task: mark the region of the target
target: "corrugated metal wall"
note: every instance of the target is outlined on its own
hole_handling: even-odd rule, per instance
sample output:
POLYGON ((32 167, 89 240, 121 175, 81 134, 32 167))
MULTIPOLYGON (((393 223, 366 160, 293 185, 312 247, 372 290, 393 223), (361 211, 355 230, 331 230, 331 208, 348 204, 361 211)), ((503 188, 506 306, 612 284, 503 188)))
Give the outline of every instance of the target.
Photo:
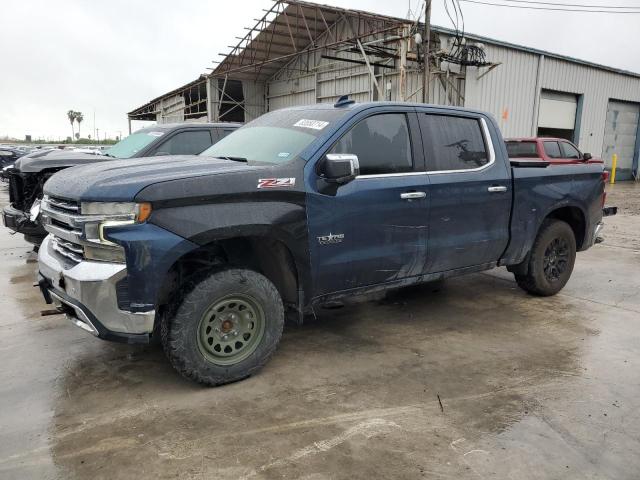
POLYGON ((264 83, 248 82, 243 82, 244 107, 245 109, 245 122, 255 119, 265 112, 265 92, 266 86, 264 83))
POLYGON ((308 74, 292 79, 277 80, 268 83, 268 93, 267 98, 269 110, 274 110, 295 105, 316 104, 316 74, 308 74))
POLYGON ((157 123, 176 123, 184 121, 184 107, 185 105, 183 95, 175 95, 170 97, 162 99, 159 103, 159 109, 160 111, 157 115, 157 123))
MULTIPOLYGON (((545 58, 542 79, 542 88, 550 89, 582 95, 582 113, 580 121, 579 144, 581 150, 591 152, 598 157, 602 153, 608 103, 610 99, 640 102, 640 79, 562 60, 550 58, 545 58)), ((610 165, 611 157, 603 159, 610 165)))
POLYGON ((485 44, 488 61, 501 64, 487 73, 487 67, 467 67, 465 107, 477 109, 489 112, 496 118, 505 137, 528 136, 533 134, 532 127, 535 106, 538 59, 537 55, 491 45, 485 44))

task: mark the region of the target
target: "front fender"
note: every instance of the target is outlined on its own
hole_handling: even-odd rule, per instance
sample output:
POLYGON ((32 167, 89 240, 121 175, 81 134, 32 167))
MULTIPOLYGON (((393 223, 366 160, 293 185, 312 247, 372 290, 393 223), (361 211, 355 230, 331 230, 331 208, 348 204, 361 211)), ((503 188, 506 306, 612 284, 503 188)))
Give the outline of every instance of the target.
POLYGON ((178 235, 151 223, 145 223, 140 225, 129 225, 109 227, 104 233, 107 239, 122 246, 125 250, 127 269, 127 287, 130 306, 131 311, 146 311, 155 307, 159 291, 170 268, 180 257, 193 250, 198 248, 198 245, 178 235))
POLYGON ((164 208, 153 212, 151 220, 154 224, 179 236, 198 246, 202 246, 215 241, 243 237, 263 237, 278 240, 288 248, 292 255, 304 290, 310 292, 311 284, 310 280, 307 221, 303 193, 290 192, 290 201, 277 201, 265 200, 211 203, 164 208))

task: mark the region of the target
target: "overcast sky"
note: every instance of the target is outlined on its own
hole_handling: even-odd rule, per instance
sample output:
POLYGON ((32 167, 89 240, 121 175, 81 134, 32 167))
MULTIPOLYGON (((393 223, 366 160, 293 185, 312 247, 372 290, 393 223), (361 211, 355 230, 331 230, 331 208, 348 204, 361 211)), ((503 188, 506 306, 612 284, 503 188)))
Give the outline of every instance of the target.
MULTIPOLYGON (((271 2, 267 0, 216 1, 212 0, 156 0, 152 1, 122 0, 95 1, 77 0, 2 0, 2 26, 0 30, 0 136, 64 138, 72 133, 65 113, 70 109, 83 112, 82 133, 93 133, 95 111, 95 126, 112 137, 127 133, 126 113, 149 100, 196 78, 236 41, 271 2)), ((540 12, 465 3, 461 3, 468 32, 542 49, 640 73, 640 15, 620 15, 591 13, 540 12)), ((422 0, 324 0, 320 3, 405 17, 411 5, 414 10, 422 0)), ((433 0, 433 24, 451 26, 444 10, 444 0, 433 0)), ((639 0, 593 0, 588 2, 549 0, 558 3, 577 3, 640 6, 639 0)))

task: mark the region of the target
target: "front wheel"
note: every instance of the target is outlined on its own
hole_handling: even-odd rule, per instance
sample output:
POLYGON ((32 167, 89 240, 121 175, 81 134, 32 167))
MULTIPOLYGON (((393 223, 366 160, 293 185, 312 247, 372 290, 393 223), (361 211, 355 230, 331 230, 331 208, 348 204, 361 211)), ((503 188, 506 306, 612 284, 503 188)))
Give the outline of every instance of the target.
POLYGON ((567 223, 559 220, 546 220, 541 227, 532 248, 528 265, 528 271, 526 275, 515 274, 516 283, 524 290, 532 294, 540 296, 550 296, 559 292, 567 283, 571 275, 574 266, 576 254, 576 244, 574 232, 567 223))
POLYGON ((174 313, 162 320, 162 341, 165 352, 170 362, 183 376, 200 383, 215 386, 243 379, 254 373, 266 363, 274 352, 281 338, 284 322, 284 311, 282 301, 276 288, 266 277, 254 271, 241 269, 227 269, 215 273, 186 289, 174 313))

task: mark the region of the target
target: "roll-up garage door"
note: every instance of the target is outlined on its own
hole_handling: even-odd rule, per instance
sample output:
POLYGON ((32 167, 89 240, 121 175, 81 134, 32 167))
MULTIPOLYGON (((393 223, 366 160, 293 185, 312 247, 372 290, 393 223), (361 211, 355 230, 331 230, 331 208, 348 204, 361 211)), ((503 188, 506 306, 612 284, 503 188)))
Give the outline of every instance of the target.
POLYGON ((611 167, 612 156, 614 153, 618 155, 617 165, 616 178, 622 180, 632 178, 633 160, 636 155, 640 145, 637 138, 640 113, 640 104, 610 100, 608 104, 604 136, 602 156, 608 169, 611 167))
POLYGON ((573 141, 575 128, 577 107, 577 95, 546 90, 542 90, 541 94, 538 121, 538 135, 565 138, 573 141))

